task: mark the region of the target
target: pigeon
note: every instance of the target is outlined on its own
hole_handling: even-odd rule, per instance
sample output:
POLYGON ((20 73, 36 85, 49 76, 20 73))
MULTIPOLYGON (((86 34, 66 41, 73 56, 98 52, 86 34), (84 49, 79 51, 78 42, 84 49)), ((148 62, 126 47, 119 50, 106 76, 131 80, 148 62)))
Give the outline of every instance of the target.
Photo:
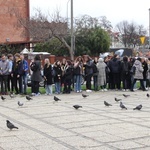
POLYGON ((18 127, 17 127, 8 120, 6 120, 6 124, 9 129, 12 130, 14 128, 18 129, 18 127))
POLYGON ((3 101, 7 98, 3 97, 3 96, 4 95, 1 95, 1 98, 3 101))
POLYGON ((18 102, 18 106, 23 106, 24 104, 19 101, 18 102))
POLYGON ((73 105, 73 106, 75 109, 82 108, 82 106, 78 105, 73 105))
POLYGON ((54 100, 57 101, 61 101, 58 97, 54 96, 54 100))
POLYGON ((147 92, 147 95, 145 96, 149 97, 150 97, 150 96, 147 92))
POLYGON ((123 94, 124 97, 129 97, 130 95, 123 94))
POLYGON ((134 108, 132 109, 135 110, 141 110, 142 106, 143 105, 139 105, 134 108))
POLYGON ((28 95, 26 95, 26 99, 28 100, 32 100, 32 98, 28 95))
POLYGON ((15 96, 11 93, 9 94, 10 98, 14 98, 15 96))
POLYGON ((120 101, 120 106, 122 109, 126 109, 127 111, 127 109, 123 103, 121 102, 120 101))
POLYGON ((86 98, 87 97, 90 95, 82 94, 82 97, 86 98))
POLYGON ((121 99, 117 99, 115 96, 115 101, 117 102, 121 101, 121 99))
POLYGON ((107 106, 112 106, 112 105, 105 101, 104 100, 104 105, 107 106))

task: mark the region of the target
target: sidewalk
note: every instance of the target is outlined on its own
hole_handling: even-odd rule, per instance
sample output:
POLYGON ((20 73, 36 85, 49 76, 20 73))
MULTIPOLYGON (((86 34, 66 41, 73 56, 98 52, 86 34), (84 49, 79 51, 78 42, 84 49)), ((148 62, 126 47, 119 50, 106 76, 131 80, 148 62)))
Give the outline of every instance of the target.
POLYGON ((80 93, 76 93, 56 95, 62 100, 54 103, 53 96, 48 96, 42 95, 34 97, 32 101, 27 101, 25 97, 18 96, 12 99, 7 95, 5 101, 0 100, 0 118, 1 122, 0 127, 0 150, 120 150, 124 149, 133 150, 131 149, 140 150, 150 150, 150 98, 145 97, 148 92, 139 91, 133 92, 111 91, 106 92, 97 92, 85 93, 89 95, 89 97, 83 98, 80 93), (6 127, 6 120, 8 119, 20 129, 15 129, 11 131, 6 127), (123 103, 129 110, 121 110, 119 103, 114 101, 114 97, 121 98, 123 103), (140 104, 144 105, 141 111, 133 110, 133 108, 140 104), (77 104, 82 105, 83 108, 76 110, 71 106, 77 104), (114 106, 108 107, 104 106, 104 100, 112 104, 114 106), (18 107, 17 103, 18 100, 24 103, 24 107, 18 107), (122 94, 129 94, 129 98, 124 98, 122 94))

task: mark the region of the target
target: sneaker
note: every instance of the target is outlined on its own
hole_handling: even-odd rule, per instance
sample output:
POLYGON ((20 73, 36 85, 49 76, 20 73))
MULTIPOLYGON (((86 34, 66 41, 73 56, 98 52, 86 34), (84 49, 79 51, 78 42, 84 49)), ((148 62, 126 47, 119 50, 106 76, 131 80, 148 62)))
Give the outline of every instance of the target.
POLYGON ((78 93, 79 93, 79 91, 75 91, 78 93))
POLYGON ((104 91, 109 91, 106 89, 104 89, 104 91))
POLYGON ((102 89, 99 91, 103 92, 105 90, 102 89))
POLYGON ((86 90, 86 92, 92 92, 92 90, 86 90))
POLYGON ((34 96, 37 94, 33 93, 30 95, 34 96))
POLYGON ((122 89, 122 91, 127 91, 124 89, 122 89))

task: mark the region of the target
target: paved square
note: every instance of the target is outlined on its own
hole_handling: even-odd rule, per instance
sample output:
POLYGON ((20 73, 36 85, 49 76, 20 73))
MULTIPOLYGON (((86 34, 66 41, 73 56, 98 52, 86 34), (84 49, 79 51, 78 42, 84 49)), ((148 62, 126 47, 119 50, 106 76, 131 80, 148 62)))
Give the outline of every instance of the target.
POLYGON ((87 98, 83 98, 80 93, 76 93, 56 95, 62 100, 58 102, 53 101, 53 96, 48 96, 42 95, 35 97, 31 101, 27 101, 26 98, 19 95, 12 99, 7 95, 5 101, 0 101, 0 137, 0 150, 120 150, 124 149, 133 150, 131 149, 139 150, 143 149, 148 150, 150 149, 150 98, 145 97, 148 92, 139 91, 133 92, 111 91, 106 92, 97 92, 85 93, 89 95, 87 98), (6 127, 6 120, 8 119, 20 129, 15 129, 11 131, 6 127), (126 110, 121 110, 119 103, 114 101, 114 97, 121 98, 123 103, 128 109, 126 110), (144 105, 141 111, 133 110, 133 108, 140 104, 144 105), (76 110, 71 106, 77 104, 82 105, 83 108, 76 110), (112 106, 108 107, 104 106, 104 100, 112 104, 112 106), (24 106, 20 107, 17 104, 18 100, 24 103, 24 106), (130 96, 126 98, 121 94, 129 94, 130 96))

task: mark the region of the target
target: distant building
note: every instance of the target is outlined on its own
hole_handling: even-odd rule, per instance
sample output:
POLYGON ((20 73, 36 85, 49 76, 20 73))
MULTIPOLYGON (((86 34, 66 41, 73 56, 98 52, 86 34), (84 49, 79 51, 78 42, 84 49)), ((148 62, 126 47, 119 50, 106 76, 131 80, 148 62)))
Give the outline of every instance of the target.
POLYGON ((29 36, 26 29, 23 27, 19 27, 17 23, 18 19, 16 18, 21 16, 21 17, 26 19, 26 18, 28 19, 30 15, 29 14, 29 0, 0 0, 0 44, 8 44, 6 43, 13 44, 24 44, 29 42, 29 36))

